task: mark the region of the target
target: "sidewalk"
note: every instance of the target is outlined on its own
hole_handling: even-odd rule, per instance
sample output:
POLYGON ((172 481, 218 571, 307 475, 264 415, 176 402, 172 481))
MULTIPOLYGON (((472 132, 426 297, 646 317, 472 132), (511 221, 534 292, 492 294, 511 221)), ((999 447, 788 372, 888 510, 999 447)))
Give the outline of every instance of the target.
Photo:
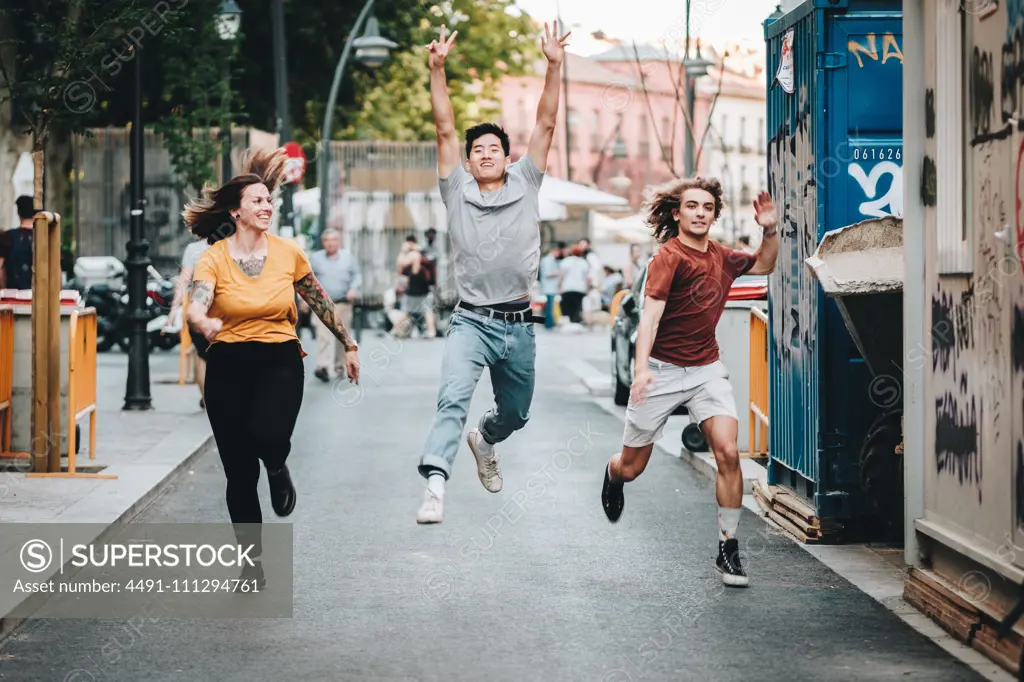
MULTIPOLYGON (((80 421, 82 446, 76 458, 76 470, 116 475, 115 479, 25 478, 29 463, 24 460, 0 470, 0 523, 95 523, 107 526, 132 519, 178 473, 196 458, 215 447, 206 412, 200 408, 198 388, 193 384, 177 385, 179 352, 175 349, 171 351, 154 350, 149 356, 151 411, 122 411, 127 381, 127 355, 119 352, 98 353, 96 439, 96 459, 89 459, 88 418, 80 421)), ((19 624, 3 617, 11 610, 0 607, 0 640, 19 624)))
MULTIPOLYGON (((915 629, 989 680, 1007 682, 1013 678, 998 665, 974 649, 964 646, 918 610, 903 600, 904 582, 906 567, 902 558, 902 550, 867 544, 849 544, 834 546, 803 544, 766 516, 751 493, 751 483, 757 479, 762 487, 767 487, 767 469, 745 457, 741 461, 744 481, 743 506, 767 524, 915 629)), ((580 381, 582 390, 590 394, 594 403, 624 421, 626 408, 613 404, 610 372, 610 356, 606 333, 595 338, 575 339, 578 360, 566 365, 580 381)), ((713 482, 717 475, 717 465, 711 453, 691 453, 681 446, 681 434, 689 420, 686 416, 672 416, 666 425, 662 439, 655 445, 655 451, 686 463, 713 482)))

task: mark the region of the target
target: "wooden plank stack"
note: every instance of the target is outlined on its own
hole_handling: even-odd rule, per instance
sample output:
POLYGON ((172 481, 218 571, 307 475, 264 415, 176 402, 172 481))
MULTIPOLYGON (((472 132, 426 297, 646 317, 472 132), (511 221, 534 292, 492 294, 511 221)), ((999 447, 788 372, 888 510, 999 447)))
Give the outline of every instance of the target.
POLYGON ((972 647, 986 656, 1013 675, 1019 675, 1024 639, 1019 631, 1020 623, 1000 640, 997 635, 998 624, 1007 616, 996 606, 981 601, 974 603, 965 598, 964 591, 941 576, 931 571, 912 567, 904 584, 904 599, 938 624, 959 641, 972 647))
POLYGON ((806 544, 828 544, 841 541, 842 525, 833 522, 823 521, 816 516, 813 509, 792 491, 782 486, 762 486, 759 481, 754 481, 752 485, 753 494, 764 514, 797 540, 806 544))

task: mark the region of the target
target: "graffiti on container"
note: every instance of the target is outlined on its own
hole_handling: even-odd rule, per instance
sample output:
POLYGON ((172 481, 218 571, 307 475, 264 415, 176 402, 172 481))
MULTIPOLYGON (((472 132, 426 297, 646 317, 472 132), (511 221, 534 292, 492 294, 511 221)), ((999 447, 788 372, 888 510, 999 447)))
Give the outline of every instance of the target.
POLYGON ((961 385, 961 396, 959 400, 949 391, 936 400, 935 421, 935 442, 937 470, 939 474, 947 473, 956 476, 959 484, 978 485, 978 503, 982 503, 982 495, 980 485, 982 481, 982 463, 979 445, 979 425, 984 420, 983 409, 979 411, 975 396, 964 396, 966 379, 961 385))
POLYGON ((990 131, 994 99, 994 91, 992 65, 993 58, 991 52, 982 51, 975 46, 971 62, 970 83, 970 98, 973 136, 987 135, 990 131))
MULTIPOLYGON (((875 33, 869 33, 864 37, 865 45, 853 39, 847 42, 849 51, 856 57, 859 67, 863 69, 865 57, 877 62, 879 58, 875 33)), ((896 38, 891 32, 886 32, 882 40, 882 48, 881 63, 885 64, 889 59, 897 59, 902 66, 903 62, 903 54, 896 38)))
POLYGON ((925 156, 923 162, 923 166, 921 186, 921 196, 922 202, 925 206, 934 207, 936 204, 937 184, 937 170, 934 160, 929 156, 925 156))
POLYGON ((884 217, 888 215, 902 217, 903 211, 903 194, 902 171, 901 166, 891 161, 882 161, 871 168, 870 173, 866 173, 859 162, 851 162, 848 167, 849 175, 854 178, 869 201, 862 202, 859 207, 860 213, 866 217, 884 217), (888 189, 877 198, 879 181, 887 175, 892 177, 888 189), (889 211, 883 211, 887 206, 889 211))
POLYGON ((930 139, 934 137, 935 131, 935 113, 934 90, 930 88, 926 90, 925 103, 926 101, 926 137, 930 139))
POLYGON ((777 355, 783 367, 788 367, 793 360, 793 355, 803 348, 810 352, 804 330, 813 329, 815 324, 815 288, 806 281, 808 276, 803 266, 805 259, 812 255, 817 245, 817 225, 816 166, 810 139, 806 86, 801 86, 801 109, 792 128, 788 122, 780 126, 776 134, 769 142, 768 150, 771 167, 771 192, 783 208, 782 222, 784 226, 780 248, 780 261, 777 297, 772 297, 779 303, 772 307, 772 323, 777 355))

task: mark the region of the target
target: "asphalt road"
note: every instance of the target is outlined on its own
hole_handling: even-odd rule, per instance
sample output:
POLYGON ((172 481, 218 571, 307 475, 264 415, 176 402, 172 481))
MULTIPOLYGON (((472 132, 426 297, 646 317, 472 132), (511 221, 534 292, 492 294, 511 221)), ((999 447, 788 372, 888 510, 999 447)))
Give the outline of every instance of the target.
MULTIPOLYGON (((0 680, 60 682, 198 680, 542 681, 739 680, 972 680, 981 678, 745 509, 739 526, 751 588, 724 588, 713 569, 717 528, 713 485, 681 462, 656 453, 645 475, 627 486, 625 514, 617 525, 608 524, 599 505, 604 462, 620 443, 622 422, 593 403, 563 363, 569 359, 599 359, 607 348, 606 337, 553 337, 539 330, 538 387, 530 424, 502 446, 504 491, 491 495, 478 482, 471 455, 463 441, 447 491, 445 523, 419 527, 414 521, 424 485, 415 468, 434 407, 443 341, 380 341, 365 337, 363 391, 318 383, 308 364, 306 393, 289 463, 300 495, 294 515, 294 614, 288 619, 205 620, 34 620, 0 647, 0 680)), ((227 522, 223 475, 216 453, 204 458, 138 518, 139 522, 227 522)), ((477 392, 470 418, 473 422, 489 404, 490 386, 485 377, 477 392)), ((269 503, 265 473, 260 482, 266 518, 277 524, 269 503)))

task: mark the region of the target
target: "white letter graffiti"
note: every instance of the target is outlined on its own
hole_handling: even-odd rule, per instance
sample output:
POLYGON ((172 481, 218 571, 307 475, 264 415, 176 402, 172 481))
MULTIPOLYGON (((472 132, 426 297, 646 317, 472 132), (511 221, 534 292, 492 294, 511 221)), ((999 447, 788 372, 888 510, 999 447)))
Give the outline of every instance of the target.
POLYGON ((875 199, 878 181, 884 175, 889 173, 892 177, 892 183, 887 193, 877 199, 861 203, 859 209, 864 216, 873 217, 883 217, 890 215, 897 217, 902 217, 903 202, 902 167, 890 161, 881 161, 871 169, 870 176, 866 174, 858 162, 850 163, 848 169, 850 175, 857 181, 865 195, 869 199, 875 199), (887 205, 892 212, 886 213, 881 209, 887 205))

